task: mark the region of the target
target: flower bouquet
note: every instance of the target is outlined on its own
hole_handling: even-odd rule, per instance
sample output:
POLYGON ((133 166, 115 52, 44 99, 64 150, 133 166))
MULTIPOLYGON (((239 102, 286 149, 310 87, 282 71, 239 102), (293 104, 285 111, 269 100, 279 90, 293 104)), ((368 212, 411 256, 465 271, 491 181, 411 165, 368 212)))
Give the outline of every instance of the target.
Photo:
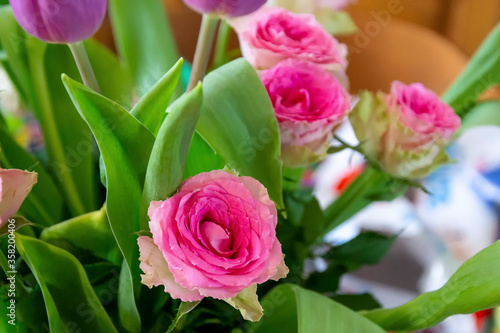
POLYGON ((460 135, 460 127, 471 115, 492 124, 499 119, 479 104, 480 93, 500 81, 500 27, 493 31, 462 74, 441 99, 420 83, 394 82, 390 92, 363 92, 358 96, 349 95, 347 48, 336 40, 331 33, 352 31, 354 25, 337 1, 279 1, 183 0, 187 5, 204 16, 192 67, 179 58, 160 1, 106 0, 13 0, 0 2, 0 62, 13 89, 1 92, 0 143, 0 222, 1 332, 359 332, 414 331, 434 326, 449 316, 489 309, 500 305, 500 243, 495 243, 466 262, 441 289, 420 296, 398 308, 384 309, 368 296, 343 294, 338 288, 341 275, 380 261, 397 237, 367 232, 340 246, 325 242, 326 235, 372 202, 394 199, 413 187, 422 189, 419 180, 450 160, 445 147, 460 135), (323 159, 346 148, 364 154, 366 164, 332 204, 323 210, 309 188, 300 182, 305 172, 323 159), (102 24, 107 9, 117 47, 117 55, 90 38, 102 24), (351 122, 360 144, 352 147, 334 133, 346 120, 351 122), (19 120, 11 114, 21 111, 33 118, 34 127, 24 141, 19 139, 19 120), (242 58, 227 46, 232 29, 239 36, 242 58), (325 267, 314 265, 320 259, 325 267))

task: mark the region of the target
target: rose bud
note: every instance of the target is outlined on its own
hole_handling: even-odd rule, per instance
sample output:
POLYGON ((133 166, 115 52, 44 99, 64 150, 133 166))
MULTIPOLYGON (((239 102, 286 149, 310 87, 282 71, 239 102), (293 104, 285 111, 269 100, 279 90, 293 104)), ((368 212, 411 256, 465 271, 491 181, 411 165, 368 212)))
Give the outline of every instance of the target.
POLYGON ((340 43, 325 30, 312 14, 295 14, 282 8, 274 7, 263 7, 262 9, 246 17, 229 20, 231 24, 238 34, 243 55, 255 68, 259 70, 271 68, 281 61, 287 59, 298 59, 319 64, 333 72, 344 71, 347 66, 347 47, 340 43))
POLYGON ((268 0, 183 0, 185 4, 194 10, 202 14, 216 14, 221 16, 230 17, 235 17, 247 15, 257 10, 265 4, 268 0))
POLYGON ((360 101, 349 116, 357 137, 361 143, 362 150, 368 157, 379 162, 382 167, 389 173, 399 177, 410 178, 416 178, 425 176, 439 166, 449 162, 449 157, 444 149, 460 126, 461 120, 454 112, 452 108, 445 103, 434 93, 418 83, 407 85, 395 80, 392 84, 391 94, 363 92, 360 97, 360 101))
POLYGON ((0 227, 6 224, 11 217, 17 212, 25 198, 26 198, 31 189, 37 181, 37 172, 31 172, 15 169, 0 169, 0 227))
POLYGON ((148 213, 151 220, 149 224, 153 239, 143 236, 138 239, 141 267, 144 273, 142 283, 150 287, 162 285, 171 297, 191 302, 200 300, 206 296, 224 300, 241 311, 245 319, 257 320, 263 315, 256 293, 256 284, 262 283, 270 279, 277 280, 286 276, 288 269, 284 263, 281 245, 276 237, 277 211, 264 186, 251 177, 238 177, 224 171, 217 170, 199 174, 184 181, 176 194, 164 201, 151 202, 148 213))
POLYGON ((82 41, 89 38, 94 35, 102 24, 106 12, 107 0, 89 0, 67 1, 35 0, 10 0, 10 4, 14 15, 17 21, 26 32, 45 42, 50 43, 71 44, 82 41))
POLYGON ((284 165, 288 167, 298 167, 322 160, 326 155, 333 135, 333 131, 346 117, 350 109, 350 96, 344 88, 333 75, 326 71, 319 65, 298 60, 290 59, 281 62, 271 69, 262 71, 259 74, 267 90, 274 107, 280 130, 282 158, 284 165))

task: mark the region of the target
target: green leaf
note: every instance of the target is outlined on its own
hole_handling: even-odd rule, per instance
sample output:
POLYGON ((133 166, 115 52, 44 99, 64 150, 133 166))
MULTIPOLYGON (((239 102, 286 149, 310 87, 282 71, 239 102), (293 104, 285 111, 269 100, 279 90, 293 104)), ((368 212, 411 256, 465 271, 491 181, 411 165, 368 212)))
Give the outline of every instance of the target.
POLYGON ((194 302, 181 302, 181 304, 178 310, 175 318, 171 325, 167 331, 167 333, 173 332, 179 321, 182 317, 192 311, 201 301, 196 301, 194 302))
POLYGON ((107 178, 107 193, 106 197, 108 218, 117 242, 126 262, 123 267, 122 276, 125 275, 121 288, 125 288, 127 292, 119 295, 119 304, 121 301, 120 314, 122 324, 127 320, 125 327, 131 331, 135 332, 140 330, 140 320, 136 307, 133 313, 129 310, 123 313, 122 309, 134 307, 135 303, 132 283, 139 282, 139 253, 135 233, 139 231, 139 219, 145 173, 154 141, 154 136, 131 115, 119 105, 87 88, 81 84, 63 75, 63 81, 75 105, 90 127, 97 141, 103 160, 107 178))
POLYGON ((141 213, 141 230, 147 230, 147 211, 151 201, 164 200, 173 195, 181 184, 183 177, 184 169, 189 149, 198 118, 199 110, 202 103, 202 89, 200 84, 195 89, 179 98, 168 110, 168 115, 163 122, 153 147, 151 154, 145 179, 144 192, 143 190, 141 213))
POLYGON ((109 11, 115 39, 119 53, 132 74, 140 96, 144 95, 175 63, 179 58, 175 42, 171 33, 164 8, 161 0, 145 0, 141 1, 131 0, 109 0, 109 11))
POLYGON ((278 159, 280 155, 280 144, 278 124, 268 95, 258 75, 245 59, 237 59, 213 71, 205 77, 203 86, 204 91, 203 104, 197 129, 200 134, 225 162, 229 166, 243 175, 252 177, 260 181, 267 189, 271 197, 278 207, 283 207, 283 203, 281 183, 281 163, 278 159))
MULTIPOLYGON (((12 218, 15 222, 14 223, 14 228, 10 227, 9 229, 9 223, 7 223, 0 228, 0 237, 2 237, 10 233, 20 229, 23 227, 28 226, 35 226, 35 225, 25 218, 21 216, 16 216, 12 218)), ((7 220, 10 221, 11 219, 7 220)))
POLYGON ((380 304, 372 295, 368 293, 362 294, 340 294, 331 298, 335 301, 355 311, 367 310, 371 310, 381 308, 380 304))
POLYGON ((324 296, 292 284, 283 284, 276 287, 267 294, 261 302, 264 309, 264 316, 260 322, 249 325, 252 333, 268 333, 283 332, 292 333, 296 332, 301 333, 333 332, 338 333, 352 333, 356 332, 371 333, 386 333, 382 329, 355 312, 324 296))
POLYGON ((180 77, 183 64, 183 60, 181 58, 147 93, 143 96, 130 112, 135 117, 156 136, 161 125, 166 116, 166 111, 180 77))
POLYGON ((480 104, 471 109, 469 113, 464 117, 460 130, 462 132, 468 129, 479 126, 487 125, 491 125, 500 126, 500 101, 489 101, 480 104))
POLYGON ((45 226, 49 226, 60 221, 62 214, 63 201, 58 189, 54 183, 52 178, 41 164, 40 164, 11 138, 4 127, 0 125, 0 161, 3 168, 14 168, 24 170, 30 169, 38 173, 37 183, 32 189, 20 208, 20 212, 29 220, 45 226))
POLYGON ((498 50, 500 43, 500 23, 486 39, 472 58, 467 66, 457 79, 442 97, 444 101, 451 105, 459 116, 464 116, 472 106, 476 104, 477 100, 481 95, 485 91, 491 86, 500 83, 500 54, 498 50))
POLYGON ((44 296, 46 308, 50 326, 52 332, 72 330, 78 328, 86 332, 118 332, 94 292, 82 266, 73 256, 65 251, 36 239, 16 234, 16 245, 21 255, 30 268, 42 290, 44 296))
POLYGON ((332 260, 338 263, 346 263, 357 268, 363 265, 374 265, 378 264, 391 248, 397 238, 397 235, 391 236, 387 236, 374 232, 363 232, 350 241, 342 245, 333 248, 325 255, 325 259, 332 260))
POLYGON ((500 261, 500 241, 497 242, 483 250, 464 263, 442 288, 436 291, 426 293, 403 305, 392 309, 383 309, 365 312, 364 316, 387 330, 394 331, 415 331, 434 326, 450 316, 458 314, 469 314, 479 311, 496 307, 500 304, 500 265, 496 264, 500 261))
POLYGON ((183 179, 191 177, 203 172, 208 172, 212 170, 216 170, 223 169, 225 164, 222 160, 201 136, 196 132, 195 133, 192 140, 187 159, 184 171, 183 179))
POLYGON ((40 236, 40 240, 53 244, 61 239, 68 241, 74 246, 89 251, 96 256, 102 259, 107 260, 113 263, 121 263, 121 256, 112 232, 109 225, 105 207, 100 210, 86 214, 55 225, 51 227, 44 229, 40 236))

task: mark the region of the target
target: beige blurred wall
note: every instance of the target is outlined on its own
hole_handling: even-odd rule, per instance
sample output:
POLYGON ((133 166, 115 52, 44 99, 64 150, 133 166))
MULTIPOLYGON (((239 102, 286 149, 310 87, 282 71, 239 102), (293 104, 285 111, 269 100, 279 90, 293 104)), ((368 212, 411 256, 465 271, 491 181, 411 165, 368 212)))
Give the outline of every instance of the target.
MULTIPOLYGON (((397 0, 405 9, 397 16, 403 20, 415 23, 428 28, 448 38, 467 54, 472 54, 494 26, 500 22, 500 0, 397 0)), ((358 0, 357 4, 351 5, 349 11, 363 11, 367 12, 385 9, 393 0, 358 0)))

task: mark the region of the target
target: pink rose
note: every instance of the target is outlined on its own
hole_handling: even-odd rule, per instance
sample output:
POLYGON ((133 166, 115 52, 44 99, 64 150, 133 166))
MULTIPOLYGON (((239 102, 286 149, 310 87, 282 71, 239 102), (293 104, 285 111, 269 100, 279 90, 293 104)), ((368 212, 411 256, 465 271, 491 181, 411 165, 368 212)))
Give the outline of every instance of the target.
POLYGON ((170 296, 186 301, 197 301, 207 296, 225 300, 234 299, 245 289, 269 279, 278 279, 286 276, 287 270, 284 264, 281 246, 276 237, 277 211, 266 190, 258 181, 249 177, 237 177, 224 171, 217 171, 200 174, 186 180, 175 195, 164 201, 152 202, 149 208, 150 224, 153 240, 148 237, 139 237, 138 241, 141 254, 141 268, 144 272, 142 283, 151 286, 163 285, 170 296))
POLYGON ((0 169, 0 226, 1 227, 6 224, 11 217, 17 212, 25 198, 26 198, 31 189, 37 181, 37 173, 13 169, 0 169))
POLYGON ((440 137, 444 140, 448 140, 460 127, 461 121, 450 106, 443 102, 436 94, 419 83, 413 83, 408 86, 398 81, 393 81, 391 88, 391 93, 388 97, 388 110, 398 116, 400 122, 405 126, 413 130, 417 135, 409 138, 399 137, 403 140, 402 144, 421 145, 440 137))
POLYGON ((414 178, 422 177, 428 174, 437 167, 450 161, 444 147, 450 142, 454 133, 459 129, 461 121, 450 106, 445 103, 434 93, 418 83, 407 85, 397 81, 392 83, 391 94, 363 92, 360 96, 360 101, 354 109, 350 116, 351 122, 365 154, 369 157, 379 162, 386 171, 399 177, 414 178))
POLYGON ((320 64, 330 71, 343 71, 347 66, 346 56, 347 52, 347 47, 336 40, 318 23, 313 15, 307 14, 295 14, 282 8, 265 7, 248 16, 229 21, 238 33, 243 56, 257 69, 267 69, 272 67, 282 60, 292 58, 299 59, 320 64))
POLYGON ((295 167, 309 164, 323 159, 329 146, 334 128, 342 123, 350 109, 350 96, 334 76, 326 71, 319 65, 298 60, 289 59, 281 62, 271 69, 262 71, 259 74, 267 90, 274 107, 280 130, 282 150, 282 159, 285 166, 295 167))

